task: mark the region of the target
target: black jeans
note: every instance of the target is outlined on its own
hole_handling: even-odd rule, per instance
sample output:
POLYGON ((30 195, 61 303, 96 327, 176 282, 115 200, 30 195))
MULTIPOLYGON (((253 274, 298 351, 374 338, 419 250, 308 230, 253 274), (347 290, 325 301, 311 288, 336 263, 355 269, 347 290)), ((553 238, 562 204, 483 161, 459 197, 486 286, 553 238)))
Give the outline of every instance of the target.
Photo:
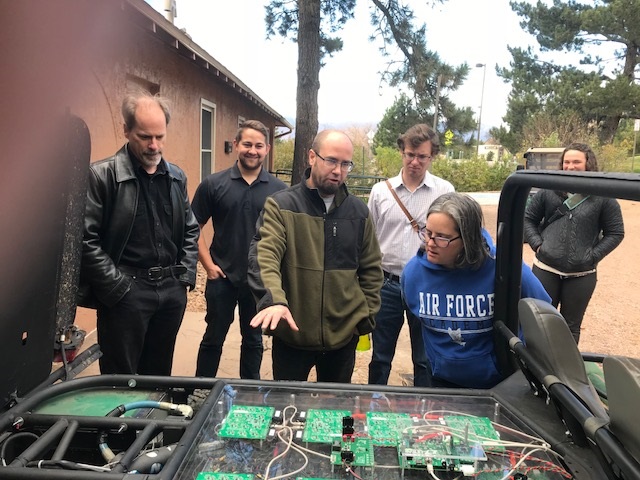
POLYGON ((97 309, 97 329, 98 339, 103 355, 99 361, 101 374, 134 374, 170 376, 176 339, 186 307, 187 300, 186 287, 173 277, 167 277, 158 281, 151 281, 133 277, 130 291, 114 306, 110 308, 102 306, 97 309))
POLYGON ((329 351, 312 351, 299 349, 291 346, 276 337, 273 338, 272 351, 272 360, 274 380, 306 381, 313 366, 316 366, 317 382, 350 383, 354 368, 356 347, 359 337, 355 335, 348 344, 340 349, 329 351))
POLYGON ((560 312, 564 318, 577 344, 579 342, 581 325, 585 313, 589 302, 595 289, 597 281, 597 273, 576 277, 562 277, 554 273, 541 269, 534 264, 532 271, 541 282, 545 289, 552 299, 552 305, 557 308, 560 304, 560 312))
POLYGON ((207 308, 207 313, 205 319, 207 327, 200 344, 197 361, 196 376, 216 377, 218 371, 224 342, 234 318, 236 304, 238 307, 240 327, 242 339, 240 355, 240 379, 259 379, 263 352, 262 333, 261 328, 253 328, 249 324, 256 313, 256 304, 248 286, 236 287, 226 278, 220 278, 207 281, 205 293, 207 308))

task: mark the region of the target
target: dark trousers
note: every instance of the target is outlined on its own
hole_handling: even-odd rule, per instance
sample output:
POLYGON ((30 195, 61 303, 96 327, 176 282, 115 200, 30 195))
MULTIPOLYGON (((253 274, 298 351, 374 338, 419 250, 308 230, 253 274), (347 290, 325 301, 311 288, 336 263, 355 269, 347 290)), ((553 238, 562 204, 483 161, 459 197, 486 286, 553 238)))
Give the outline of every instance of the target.
POLYGON ((595 289, 597 281, 597 273, 576 277, 562 277, 554 273, 543 270, 534 265, 532 271, 541 282, 547 292, 551 296, 553 306, 557 308, 560 304, 560 312, 564 318, 577 344, 579 342, 581 325, 585 313, 589 302, 595 289))
POLYGON ((216 377, 218 371, 224 342, 234 318, 236 304, 238 307, 240 327, 242 339, 240 355, 240 379, 259 379, 263 353, 262 332, 261 328, 254 328, 249 325, 256 312, 256 304, 248 286, 236 287, 227 279, 221 277, 214 280, 207 280, 205 294, 207 306, 207 313, 205 319, 207 327, 200 344, 197 361, 196 376, 216 377))
POLYGON ((299 349, 291 346, 276 337, 273 338, 272 351, 272 363, 274 380, 306 381, 312 368, 316 366, 317 382, 350 383, 355 364, 355 352, 359 337, 355 335, 348 344, 340 349, 329 351, 311 351, 299 349))
MULTIPOLYGON (((402 299, 400 282, 385 278, 381 291, 381 307, 376 317, 376 327, 372 334, 373 351, 369 369, 368 384, 387 385, 398 339, 404 322, 406 307, 402 299)), ((412 358, 414 369, 414 386, 424 387, 430 384, 431 369, 427 357, 422 335, 422 328, 418 319, 407 312, 412 358)))
POLYGON ((186 307, 187 300, 186 287, 174 278, 168 277, 155 282, 132 277, 132 285, 130 291, 114 306, 109 308, 102 306, 97 309, 97 328, 98 340, 103 355, 99 361, 101 374, 133 374, 170 376, 176 339, 186 307))

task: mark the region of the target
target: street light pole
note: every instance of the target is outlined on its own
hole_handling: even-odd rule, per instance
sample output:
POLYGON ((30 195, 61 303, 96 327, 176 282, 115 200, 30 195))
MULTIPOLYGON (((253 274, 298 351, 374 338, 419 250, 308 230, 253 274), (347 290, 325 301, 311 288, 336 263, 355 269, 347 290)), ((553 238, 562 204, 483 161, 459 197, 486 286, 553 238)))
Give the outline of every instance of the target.
POLYGON ((486 64, 481 63, 477 63, 475 68, 483 68, 483 77, 481 95, 481 99, 478 118, 477 146, 476 151, 476 157, 479 157, 479 148, 481 128, 481 121, 483 105, 484 88, 485 84, 486 72, 486 64))

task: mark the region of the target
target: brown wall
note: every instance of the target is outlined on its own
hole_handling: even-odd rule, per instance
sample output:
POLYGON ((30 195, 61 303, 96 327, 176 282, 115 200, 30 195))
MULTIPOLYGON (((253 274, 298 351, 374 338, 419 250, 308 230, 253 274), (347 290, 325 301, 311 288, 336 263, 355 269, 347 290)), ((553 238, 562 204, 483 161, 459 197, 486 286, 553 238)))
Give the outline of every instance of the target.
MULTIPOLYGON (((167 36, 153 33, 149 27, 154 23, 143 17, 130 7, 123 8, 120 0, 59 0, 55 2, 40 2, 36 1, 12 2, 1 0, 5 5, 3 18, 10 18, 16 33, 29 31, 28 25, 47 25, 37 38, 33 33, 15 41, 23 48, 17 56, 24 62, 34 62, 32 48, 41 52, 43 74, 38 88, 48 88, 50 106, 60 110, 68 109, 87 123, 92 139, 92 161, 110 156, 125 143, 120 106, 130 78, 137 78, 159 86, 159 92, 171 100, 172 112, 164 154, 166 158, 182 167, 189 177, 189 189, 191 196, 200 181, 200 103, 202 98, 216 105, 214 158, 212 169, 216 171, 232 166, 236 153, 224 154, 224 140, 233 141, 237 128, 238 116, 262 121, 274 135, 275 119, 215 76, 212 69, 207 70, 203 65, 178 53, 174 45, 168 44, 167 36)), ((153 21, 163 22, 161 17, 153 21)))

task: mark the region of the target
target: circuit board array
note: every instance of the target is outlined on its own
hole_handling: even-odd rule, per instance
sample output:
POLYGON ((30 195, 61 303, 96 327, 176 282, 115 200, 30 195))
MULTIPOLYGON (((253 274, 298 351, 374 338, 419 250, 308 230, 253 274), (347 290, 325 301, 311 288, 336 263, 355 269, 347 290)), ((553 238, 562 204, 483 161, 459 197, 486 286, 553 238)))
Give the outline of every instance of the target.
MULTIPOLYGON (((466 415, 429 415, 374 411, 354 414, 349 410, 313 409, 297 412, 286 421, 279 410, 266 406, 249 406, 233 405, 216 432, 222 438, 243 440, 262 440, 276 436, 273 432, 286 428, 297 431, 279 439, 285 443, 295 440, 310 444, 319 444, 315 448, 328 453, 332 477, 340 472, 352 472, 355 478, 387 478, 392 470, 383 470, 395 467, 404 479, 404 471, 429 470, 432 474, 453 475, 457 478, 473 477, 477 480, 491 480, 503 478, 505 471, 504 466, 487 468, 489 453, 506 459, 510 455, 502 445, 500 435, 489 418, 466 415), (334 471, 334 466, 342 466, 342 470, 334 471), (360 469, 360 475, 355 474, 355 468, 360 469), (376 455, 383 466, 376 463, 376 455)), ((260 477, 250 474, 201 472, 195 480, 253 480, 260 477)), ((296 477, 296 480, 323 480, 328 477, 296 477)), ((541 480, 549 478, 544 472, 538 470, 535 478, 541 480)), ((309 470, 317 474, 322 472, 309 470)))

